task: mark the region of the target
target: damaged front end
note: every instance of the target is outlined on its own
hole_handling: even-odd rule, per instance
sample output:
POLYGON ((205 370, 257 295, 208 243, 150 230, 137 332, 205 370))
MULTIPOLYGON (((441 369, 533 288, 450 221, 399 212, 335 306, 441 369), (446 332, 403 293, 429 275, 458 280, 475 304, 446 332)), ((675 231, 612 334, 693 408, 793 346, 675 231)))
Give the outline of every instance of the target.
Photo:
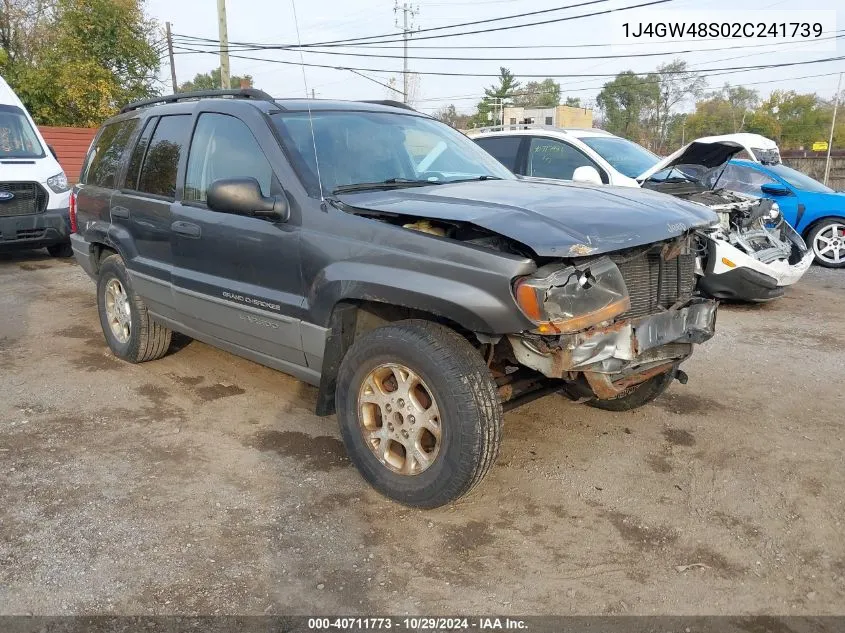
POLYGON ((687 199, 705 204, 719 215, 719 225, 699 232, 700 265, 702 276, 700 283, 702 290, 711 296, 721 299, 739 299, 753 301, 765 301, 784 295, 785 288, 797 282, 811 265, 813 256, 802 238, 783 218, 776 202, 766 199, 753 198, 725 190, 695 194, 687 199))
POLYGON ((585 258, 572 264, 547 265, 528 278, 516 280, 515 296, 521 309, 537 326, 534 331, 507 336, 515 362, 550 379, 566 381, 568 393, 587 398, 610 399, 618 397, 631 388, 654 377, 671 371, 692 354, 694 345, 708 340, 715 332, 717 302, 695 296, 695 255, 690 235, 679 239, 590 259, 585 258))
POLYGON ((735 299, 749 301, 767 301, 783 295, 787 287, 797 282, 810 266, 813 257, 800 235, 784 220, 777 203, 765 198, 754 197, 718 186, 729 161, 744 149, 757 162, 780 162, 777 147, 773 141, 753 134, 736 134, 698 139, 658 163, 639 177, 643 187, 706 206, 718 214, 719 224, 698 231, 699 286, 703 292, 716 299, 735 299))

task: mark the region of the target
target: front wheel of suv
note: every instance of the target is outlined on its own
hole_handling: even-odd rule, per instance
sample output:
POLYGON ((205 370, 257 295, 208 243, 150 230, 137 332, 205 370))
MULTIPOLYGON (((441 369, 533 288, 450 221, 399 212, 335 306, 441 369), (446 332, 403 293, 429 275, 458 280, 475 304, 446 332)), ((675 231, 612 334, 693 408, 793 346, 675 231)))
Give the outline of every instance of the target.
POLYGON ((110 255, 101 263, 97 286, 98 309, 102 328, 109 347, 116 356, 131 363, 138 363, 161 358, 168 350, 171 340, 171 330, 154 321, 150 316, 142 299, 135 294, 125 268, 123 261, 119 255, 110 255))
POLYGON ((470 491, 486 474, 496 458, 501 438, 503 412, 494 381, 480 354, 466 339, 445 326, 421 320, 407 320, 375 329, 358 339, 343 359, 338 376, 336 399, 341 432, 350 458, 367 482, 384 495, 402 504, 422 508, 434 508, 451 502, 470 491))

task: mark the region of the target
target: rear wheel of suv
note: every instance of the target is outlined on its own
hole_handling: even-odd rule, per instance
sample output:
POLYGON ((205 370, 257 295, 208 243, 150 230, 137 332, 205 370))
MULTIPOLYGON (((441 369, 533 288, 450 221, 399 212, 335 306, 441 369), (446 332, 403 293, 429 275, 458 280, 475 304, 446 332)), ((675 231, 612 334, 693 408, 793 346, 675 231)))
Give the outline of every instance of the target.
POLYGON ((71 244, 67 242, 51 245, 46 248, 50 256, 60 258, 67 258, 73 256, 73 252, 71 244))
POLYGON ((338 376, 336 400, 341 432, 350 458, 365 479, 378 491, 399 503, 420 508, 434 508, 451 502, 470 491, 486 474, 496 458, 501 438, 503 412, 494 381, 480 354, 467 340, 445 326, 421 320, 407 320, 375 329, 358 339, 343 359, 338 376))
POLYGON ((101 325, 107 342, 113 353, 123 360, 133 363, 138 363, 161 358, 168 350, 171 340, 171 330, 155 322, 149 315, 145 304, 134 292, 122 259, 119 255, 110 255, 101 263, 97 286, 98 307, 101 325))
POLYGON ((649 403, 664 393, 675 378, 677 370, 673 369, 665 373, 658 375, 644 382, 629 388, 616 397, 609 399, 595 399, 584 402, 589 406, 603 410, 619 412, 633 410, 649 403))

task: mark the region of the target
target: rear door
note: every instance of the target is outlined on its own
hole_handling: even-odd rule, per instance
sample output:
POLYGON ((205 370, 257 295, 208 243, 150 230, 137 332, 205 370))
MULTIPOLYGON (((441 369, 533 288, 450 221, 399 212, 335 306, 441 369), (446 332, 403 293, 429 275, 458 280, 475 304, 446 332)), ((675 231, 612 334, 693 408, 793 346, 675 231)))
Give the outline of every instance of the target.
POLYGON ((80 177, 80 183, 76 185, 77 207, 77 217, 79 230, 88 240, 108 241, 111 223, 110 208, 111 199, 117 187, 125 154, 140 122, 136 117, 106 124, 94 139, 80 177))
POLYGON ((171 287, 171 272, 172 266, 170 230, 172 211, 176 198, 176 184, 180 162, 186 151, 191 121, 191 114, 173 114, 148 118, 130 155, 122 188, 111 198, 111 217, 118 234, 131 245, 126 263, 136 290, 146 301, 151 311, 163 317, 172 317, 175 311, 171 287))
POLYGON ((275 140, 265 120, 254 110, 253 127, 266 129, 266 133, 253 134, 249 126, 233 111, 228 113, 225 105, 208 103, 196 120, 187 163, 182 202, 174 207, 170 235, 173 257, 173 286, 178 309, 189 328, 228 344, 231 351, 242 353, 282 369, 289 369, 288 365, 305 366, 299 318, 304 300, 299 260, 299 219, 297 210, 292 208, 291 219, 285 223, 209 210, 206 203, 207 189, 215 180, 250 177, 257 180, 265 196, 283 194, 281 185, 266 156, 275 140))

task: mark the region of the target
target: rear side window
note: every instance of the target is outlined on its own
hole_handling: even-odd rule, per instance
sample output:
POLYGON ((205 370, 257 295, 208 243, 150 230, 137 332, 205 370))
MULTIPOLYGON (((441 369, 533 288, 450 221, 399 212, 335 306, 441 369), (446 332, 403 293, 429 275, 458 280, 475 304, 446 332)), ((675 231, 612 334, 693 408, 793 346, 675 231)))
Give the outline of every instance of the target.
POLYGON ((108 188, 115 188, 117 176, 125 150, 138 124, 138 119, 129 119, 105 125, 97 138, 88 157, 82 181, 87 184, 108 188))
POLYGON ((152 135, 141 170, 137 189, 142 192, 175 199, 178 167, 180 159, 186 143, 190 119, 190 115, 173 115, 161 117, 152 135))
POLYGON ((148 119, 131 155, 124 185, 125 188, 133 190, 137 189, 139 175, 143 163, 153 130, 157 121, 157 117, 153 117, 148 119))
POLYGON ((232 116, 214 113, 205 113, 199 117, 191 144, 187 169, 184 197, 185 201, 205 202, 208 186, 216 180, 223 179, 253 177, 259 182, 262 192, 265 196, 270 195, 273 176, 270 164, 248 126, 240 120, 232 116))
POLYGON ((479 139, 476 139, 476 143, 497 159, 501 163, 511 171, 516 171, 517 158, 522 137, 516 136, 499 136, 479 139))

